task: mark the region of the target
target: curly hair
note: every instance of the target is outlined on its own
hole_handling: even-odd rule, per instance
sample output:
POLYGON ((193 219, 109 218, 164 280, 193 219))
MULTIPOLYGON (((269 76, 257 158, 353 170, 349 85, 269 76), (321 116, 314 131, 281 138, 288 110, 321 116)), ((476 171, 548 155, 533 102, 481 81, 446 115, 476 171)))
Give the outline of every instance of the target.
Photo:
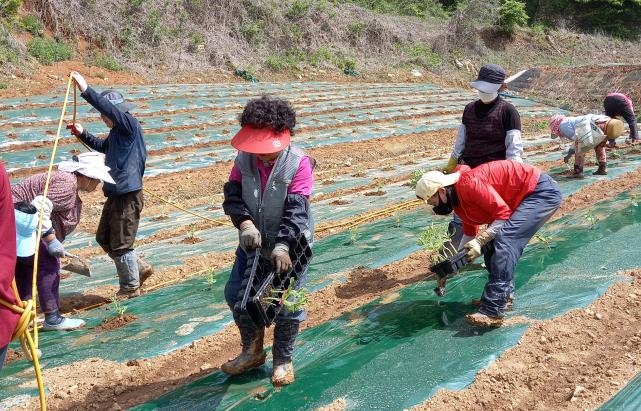
POLYGON ((240 125, 242 126, 249 125, 258 128, 263 128, 268 127, 279 133, 288 128, 293 136, 296 122, 295 116, 295 112, 288 101, 280 98, 263 95, 262 97, 251 100, 247 103, 242 113, 239 117, 240 125))

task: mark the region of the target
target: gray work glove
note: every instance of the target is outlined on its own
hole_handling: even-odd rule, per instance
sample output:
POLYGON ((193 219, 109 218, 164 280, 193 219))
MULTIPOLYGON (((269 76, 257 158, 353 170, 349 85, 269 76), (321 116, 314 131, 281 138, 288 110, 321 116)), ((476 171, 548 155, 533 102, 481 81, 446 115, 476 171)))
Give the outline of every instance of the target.
POLYGON ((61 258, 65 256, 65 251, 63 246, 61 242, 57 239, 54 239, 48 243, 47 246, 47 250, 49 254, 50 255, 54 257, 61 258))
POLYGON ((289 255, 289 247, 285 244, 281 243, 277 243, 272 251, 271 256, 272 263, 275 269, 276 273, 286 273, 292 269, 292 262, 289 255))
POLYGON ((255 226, 251 220, 245 220, 239 225, 240 231, 240 243, 241 247, 245 250, 252 250, 261 247, 261 235, 259 231, 255 226))

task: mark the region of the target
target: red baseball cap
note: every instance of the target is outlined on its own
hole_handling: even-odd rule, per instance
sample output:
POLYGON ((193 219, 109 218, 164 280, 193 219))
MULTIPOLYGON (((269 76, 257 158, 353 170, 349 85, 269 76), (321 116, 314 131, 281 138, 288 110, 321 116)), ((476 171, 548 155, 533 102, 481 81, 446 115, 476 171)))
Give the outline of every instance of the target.
POLYGON ((255 154, 269 154, 279 152, 285 149, 291 143, 291 134, 289 129, 278 132, 269 127, 257 128, 245 124, 240 130, 231 140, 231 145, 239 151, 255 154))

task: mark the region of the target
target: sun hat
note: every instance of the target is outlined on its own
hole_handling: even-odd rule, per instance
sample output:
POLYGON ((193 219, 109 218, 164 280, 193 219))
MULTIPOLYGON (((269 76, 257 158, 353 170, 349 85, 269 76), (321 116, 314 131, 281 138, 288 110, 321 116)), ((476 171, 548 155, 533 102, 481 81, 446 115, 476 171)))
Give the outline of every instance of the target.
POLYGON ((477 79, 469 83, 472 87, 484 93, 490 93, 497 92, 504 83, 506 75, 504 70, 501 66, 494 64, 487 64, 480 68, 477 79))
MULTIPOLYGON (((115 105, 119 110, 123 112, 127 112, 136 107, 136 105, 132 103, 125 101, 123 95, 119 92, 115 90, 111 89, 110 90, 106 90, 100 93, 101 96, 106 98, 109 102, 115 105)), ((95 107, 89 110, 90 113, 94 113, 98 111, 95 107)))
POLYGON ((17 255, 19 257, 27 257, 34 255, 36 246, 36 231, 38 223, 38 218, 37 209, 32 205, 26 202, 20 202, 15 204, 14 205, 14 210, 16 229, 17 255))
POLYGON ((231 145, 238 150, 248 153, 257 154, 270 154, 282 151, 291 143, 291 134, 289 129, 285 129, 281 132, 277 132, 270 127, 258 128, 248 125, 244 125, 240 130, 231 140, 231 145))
POLYGON ((610 119, 606 124, 605 129, 605 133, 608 139, 614 139, 622 135, 624 130, 624 126, 622 121, 618 119, 610 119))
POLYGON ((550 137, 553 138, 560 137, 561 135, 560 129, 560 125, 563 120, 565 120, 566 116, 561 114, 554 114, 554 115, 550 117, 549 124, 550 133, 551 133, 550 137))
POLYGON ((418 182, 415 189, 416 197, 426 201, 435 194, 439 190, 437 189, 455 184, 460 179, 460 172, 456 172, 449 174, 445 174, 439 171, 429 171, 422 176, 418 182))
POLYGON ((115 184, 115 182, 108 172, 111 167, 106 166, 104 162, 105 157, 103 153, 95 152, 86 152, 74 156, 71 161, 63 161, 58 164, 58 168, 60 171, 71 172, 77 172, 89 178, 100 180, 107 183, 115 184))

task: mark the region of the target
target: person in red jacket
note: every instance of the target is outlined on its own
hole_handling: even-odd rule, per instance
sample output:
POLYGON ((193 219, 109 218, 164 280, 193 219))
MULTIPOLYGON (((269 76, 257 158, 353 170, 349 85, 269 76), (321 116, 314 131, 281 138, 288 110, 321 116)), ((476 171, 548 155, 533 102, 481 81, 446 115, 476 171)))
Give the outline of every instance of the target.
POLYGON ((529 240, 560 206, 562 197, 558 184, 549 176, 533 166, 509 160, 501 160, 480 165, 472 170, 467 165, 459 165, 452 174, 445 174, 439 171, 431 171, 424 174, 416 185, 416 196, 432 206, 435 213, 445 215, 455 211, 463 221, 463 237, 457 249, 467 249, 467 261, 472 261, 481 255, 481 247, 493 241, 493 246, 484 254, 485 264, 489 272, 489 279, 485 286, 478 312, 466 316, 466 320, 473 325, 497 327, 501 325, 510 294, 517 262, 529 240), (479 232, 479 225, 489 225, 485 231, 479 232))
MULTIPOLYGON (((14 276, 17 249, 16 242, 16 229, 10 182, 3 163, 0 161, 0 236, 3 240, 0 250, 0 299, 10 304, 19 305, 11 286, 14 276)), ((5 358, 8 347, 20 316, 21 315, 0 304, 0 369, 1 369, 5 358)))

